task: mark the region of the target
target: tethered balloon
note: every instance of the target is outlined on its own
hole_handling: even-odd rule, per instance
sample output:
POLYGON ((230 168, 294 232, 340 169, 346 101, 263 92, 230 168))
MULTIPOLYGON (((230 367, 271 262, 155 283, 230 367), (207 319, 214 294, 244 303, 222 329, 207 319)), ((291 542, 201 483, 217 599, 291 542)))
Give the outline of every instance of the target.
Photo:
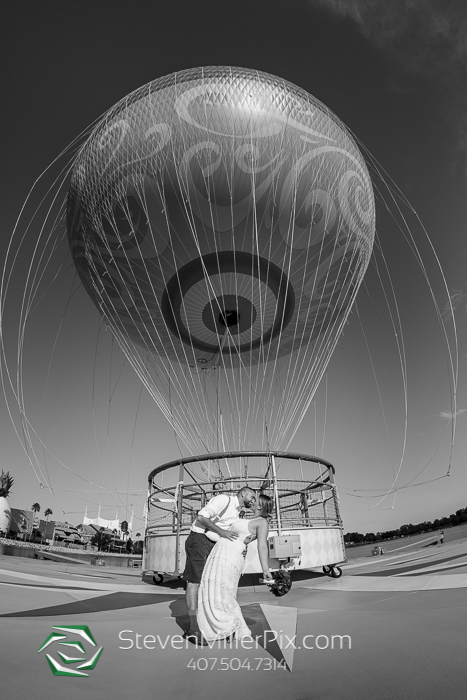
POLYGON ((191 453, 250 448, 279 449, 290 444, 330 358, 370 259, 374 235, 374 197, 366 165, 346 127, 320 102, 296 86, 268 74, 241 68, 210 67, 182 71, 154 81, 124 98, 104 116, 82 148, 73 167, 68 197, 68 230, 73 259, 89 295, 112 330, 123 351, 191 453))

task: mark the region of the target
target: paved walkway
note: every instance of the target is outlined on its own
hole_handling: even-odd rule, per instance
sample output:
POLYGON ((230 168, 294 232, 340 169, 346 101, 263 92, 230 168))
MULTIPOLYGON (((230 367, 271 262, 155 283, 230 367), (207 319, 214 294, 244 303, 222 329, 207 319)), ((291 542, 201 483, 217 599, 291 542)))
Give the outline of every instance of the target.
POLYGON ((259 700, 278 696, 292 700, 433 699, 464 700, 467 677, 465 662, 465 630, 467 626, 467 540, 351 561, 340 579, 331 579, 320 572, 295 572, 292 590, 282 598, 276 598, 250 577, 240 587, 239 600, 254 637, 249 646, 219 644, 211 648, 195 648, 180 638, 186 623, 184 592, 178 579, 159 587, 141 580, 140 571, 100 567, 0 556, 0 649, 4 697, 45 699, 61 693, 69 700, 173 697, 179 700, 209 698, 228 700, 250 697, 259 700), (79 672, 87 676, 59 677, 51 671, 79 672), (48 639, 47 647, 37 653, 48 639))

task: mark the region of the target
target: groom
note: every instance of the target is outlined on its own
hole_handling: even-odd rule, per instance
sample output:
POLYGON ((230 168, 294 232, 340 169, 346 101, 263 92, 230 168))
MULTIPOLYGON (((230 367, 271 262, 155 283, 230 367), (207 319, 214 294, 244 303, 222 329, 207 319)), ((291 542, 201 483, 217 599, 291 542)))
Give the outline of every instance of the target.
POLYGON ((197 617, 198 592, 202 574, 207 558, 216 541, 221 537, 232 540, 238 538, 237 534, 229 531, 231 524, 239 517, 239 513, 242 508, 250 509, 257 497, 255 491, 248 487, 242 487, 235 496, 229 496, 225 494, 214 496, 198 513, 185 544, 186 556, 186 565, 182 577, 187 581, 186 594, 186 602, 190 624, 185 632, 185 638, 194 644, 201 645, 205 644, 198 626, 197 617))

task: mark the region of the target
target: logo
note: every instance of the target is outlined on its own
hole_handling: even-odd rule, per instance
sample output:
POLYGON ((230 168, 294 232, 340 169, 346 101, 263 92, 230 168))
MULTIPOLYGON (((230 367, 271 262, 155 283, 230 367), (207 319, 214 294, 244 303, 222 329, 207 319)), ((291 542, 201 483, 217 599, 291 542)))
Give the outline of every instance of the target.
MULTIPOLYGON (((68 626, 53 626, 52 629, 58 632, 52 632, 42 645, 38 650, 38 654, 51 645, 57 642, 60 649, 56 649, 59 659, 58 660, 49 654, 45 655, 53 674, 59 676, 90 676, 85 671, 91 670, 95 667, 104 647, 100 647, 92 656, 88 661, 86 657, 86 648, 83 642, 92 647, 98 647, 88 626, 84 625, 70 625, 68 626), (70 664, 79 664, 73 668, 70 664), (70 639, 66 637, 72 635, 70 639)), ((94 651, 91 647, 90 652, 94 651)))

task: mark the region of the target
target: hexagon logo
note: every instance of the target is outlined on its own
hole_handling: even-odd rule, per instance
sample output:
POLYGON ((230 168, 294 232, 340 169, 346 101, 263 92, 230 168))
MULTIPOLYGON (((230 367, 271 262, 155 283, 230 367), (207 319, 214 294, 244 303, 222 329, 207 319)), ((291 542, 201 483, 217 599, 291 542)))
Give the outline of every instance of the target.
POLYGON ((90 659, 86 659, 86 649, 82 641, 74 636, 75 635, 82 638, 82 640, 92 647, 98 647, 88 626, 84 625, 71 625, 67 626, 53 626, 52 629, 57 631, 50 634, 38 650, 39 653, 56 642, 63 649, 56 649, 59 660, 46 653, 46 657, 53 674, 59 676, 90 676, 85 671, 91 670, 95 667, 104 647, 97 649, 90 659), (79 664, 73 668, 70 664, 79 664), (67 638, 69 635, 73 635, 71 638, 67 638))

